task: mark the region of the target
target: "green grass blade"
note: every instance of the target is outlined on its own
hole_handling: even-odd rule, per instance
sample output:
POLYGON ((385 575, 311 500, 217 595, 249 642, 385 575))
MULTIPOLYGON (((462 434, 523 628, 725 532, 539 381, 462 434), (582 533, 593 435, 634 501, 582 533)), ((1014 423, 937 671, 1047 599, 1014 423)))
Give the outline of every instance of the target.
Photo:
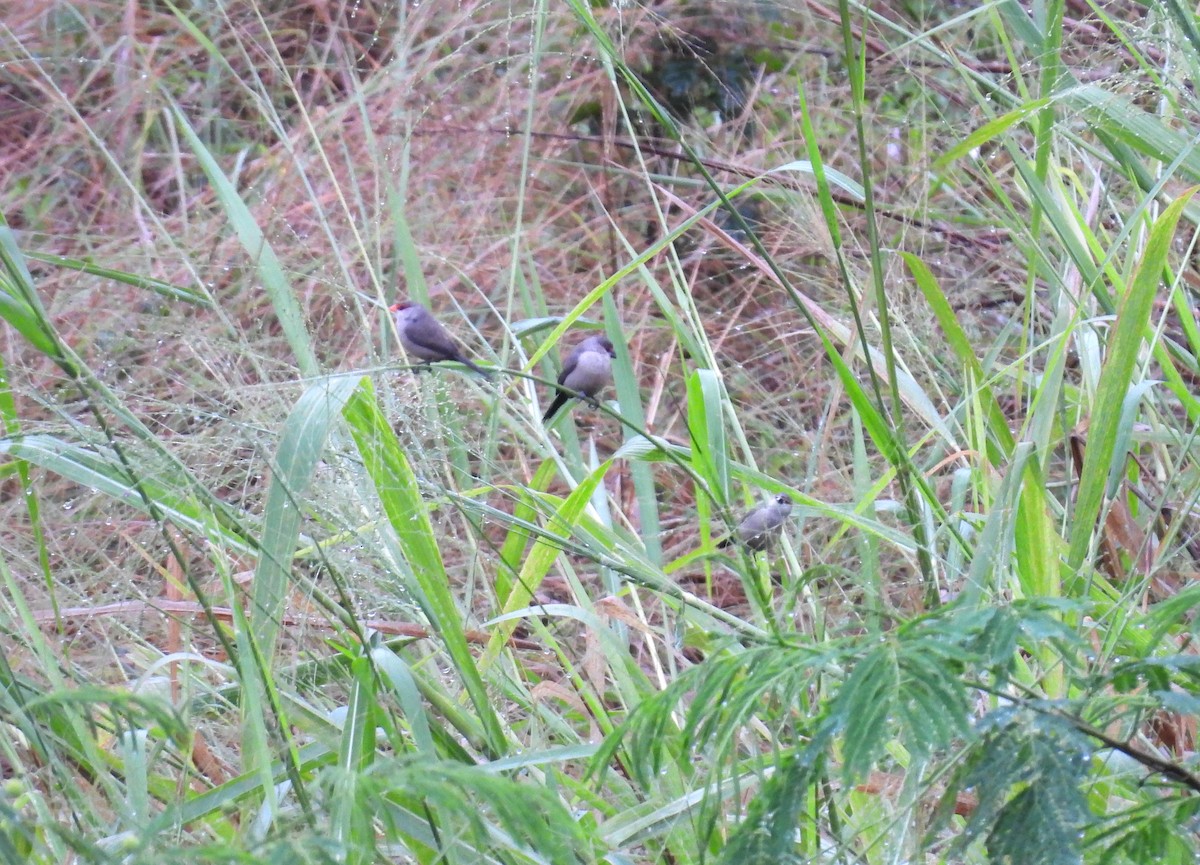
MULTIPOLYGON (((599 466, 583 480, 548 518, 546 534, 539 537, 525 561, 502 611, 502 615, 526 606, 561 553, 560 547, 554 539, 568 539, 613 463, 611 459, 599 466)), ((505 621, 498 627, 489 642, 480 666, 484 669, 490 667, 517 625, 516 621, 505 621)))
POLYGON ((32 276, 29 272, 12 231, 6 226, 0 225, 0 263, 3 267, 3 272, 0 276, 0 317, 31 343, 34 347, 70 373, 74 366, 63 352, 38 298, 32 276))
POLYGON ((179 301, 202 307, 209 307, 213 304, 207 294, 161 280, 139 274, 101 266, 89 260, 32 251, 26 251, 25 256, 30 259, 62 268, 152 292, 168 300, 179 301))
POLYGON ((725 507, 729 501, 729 482, 730 470, 725 429, 726 403, 719 376, 710 369, 698 369, 689 377, 687 383, 688 405, 688 424, 692 448, 692 465, 707 482, 710 488, 719 498, 718 504, 725 507))
POLYGON ((320 371, 299 303, 286 276, 282 263, 255 220, 249 208, 234 185, 226 176, 215 158, 192 128, 182 110, 173 105, 173 112, 176 123, 204 171, 229 219, 238 238, 252 262, 263 288, 267 292, 284 335, 293 353, 302 376, 311 377, 318 375, 320 371))
POLYGON ((994 465, 1000 465, 1010 456, 1015 443, 1008 422, 990 389, 985 383, 985 377, 971 340, 963 330, 951 306, 930 270, 921 259, 911 253, 901 252, 901 255, 961 366, 968 371, 968 380, 977 384, 978 398, 982 401, 987 423, 988 442, 996 444, 996 450, 989 455, 994 465))
POLYGON ((1089 425, 1086 450, 1070 537, 1068 562, 1074 570, 1083 565, 1091 545, 1114 460, 1125 461, 1126 455, 1115 451, 1122 412, 1167 260, 1176 227, 1185 207, 1196 192, 1194 187, 1176 199, 1154 223, 1137 272, 1120 304, 1089 425))
MULTIPOLYGON (((106 451, 80 446, 49 435, 27 435, 0 439, 0 452, 46 469, 85 487, 102 492, 121 502, 148 514, 146 503, 134 481, 115 457, 106 451)), ((144 478, 139 483, 168 519, 182 527, 206 536, 213 529, 208 511, 197 504, 182 486, 169 485, 156 478, 144 478)), ((221 527, 222 540, 240 553, 251 553, 257 548, 253 540, 221 527)))
POLYGON ((330 818, 333 838, 347 850, 347 865, 364 865, 375 860, 375 834, 372 824, 374 805, 368 798, 369 788, 364 785, 362 775, 374 763, 376 698, 374 672, 368 655, 358 655, 351 660, 351 693, 342 722, 342 732, 330 818))
POLYGON ((408 722, 417 750, 431 757, 437 755, 428 717, 418 684, 412 670, 402 657, 384 645, 372 649, 371 658, 383 681, 393 692, 408 722))
POLYGON ((464 634, 462 619, 427 511, 427 507, 408 459, 376 401, 369 381, 364 379, 345 407, 343 412, 362 459, 422 596, 421 601, 433 629, 445 646, 474 707, 485 732, 487 749, 495 756, 508 750, 505 734, 496 715, 464 634))
POLYGON ((340 418, 344 406, 361 382, 356 376, 336 376, 321 379, 310 385, 297 402, 285 422, 272 465, 272 476, 265 506, 260 544, 261 551, 255 571, 251 619, 261 651, 268 660, 273 657, 292 560, 297 549, 300 523, 304 509, 302 500, 309 486, 331 431, 340 418))
POLYGON ((938 170, 943 170, 949 165, 978 148, 1004 135, 1012 126, 1039 112, 1048 102, 1050 98, 1043 98, 1026 103, 1004 114, 985 123, 935 160, 933 167, 938 170))

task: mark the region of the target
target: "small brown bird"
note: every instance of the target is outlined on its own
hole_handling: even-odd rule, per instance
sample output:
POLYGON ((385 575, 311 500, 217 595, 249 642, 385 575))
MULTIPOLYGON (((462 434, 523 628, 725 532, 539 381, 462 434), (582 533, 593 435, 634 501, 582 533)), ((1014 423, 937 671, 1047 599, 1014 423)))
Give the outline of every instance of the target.
POLYGON ((435 361, 451 360, 461 363, 486 377, 489 373, 464 356, 451 336, 425 307, 412 301, 401 301, 388 308, 394 317, 395 326, 401 343, 407 353, 429 365, 435 361))
POLYGON ((586 399, 595 404, 595 397, 612 379, 611 363, 616 354, 612 341, 600 336, 590 336, 579 343, 564 359, 562 370, 557 380, 559 389, 553 401, 543 416, 543 423, 549 422, 568 400, 574 398, 586 399))
POLYGON ((718 543, 718 547, 725 548, 736 542, 755 552, 764 550, 771 546, 781 533, 784 525, 792 509, 793 503, 789 496, 781 493, 775 496, 771 501, 755 507, 742 518, 733 532, 718 543))

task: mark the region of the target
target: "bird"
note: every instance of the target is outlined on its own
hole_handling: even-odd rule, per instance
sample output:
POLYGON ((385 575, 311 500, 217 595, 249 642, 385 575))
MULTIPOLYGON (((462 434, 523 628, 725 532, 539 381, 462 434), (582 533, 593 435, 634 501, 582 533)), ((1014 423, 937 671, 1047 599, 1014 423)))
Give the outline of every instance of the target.
POLYGON ((733 532, 718 543, 718 547, 725 548, 736 542, 742 544, 752 551, 757 552, 767 549, 780 534, 793 506, 792 499, 786 494, 780 493, 770 501, 757 506, 744 515, 733 532))
POLYGON ((584 398, 595 404, 595 397, 612 379, 611 364, 616 355, 613 343, 607 338, 600 336, 590 336, 581 341, 564 359, 562 370, 557 379, 558 391, 542 419, 544 423, 548 423, 568 400, 574 398, 584 398))
POLYGON ((423 361, 427 366, 436 361, 449 360, 457 361, 486 377, 490 374, 463 355, 452 337, 425 307, 413 301, 401 301, 388 308, 393 315, 395 325, 401 344, 407 353, 423 361))

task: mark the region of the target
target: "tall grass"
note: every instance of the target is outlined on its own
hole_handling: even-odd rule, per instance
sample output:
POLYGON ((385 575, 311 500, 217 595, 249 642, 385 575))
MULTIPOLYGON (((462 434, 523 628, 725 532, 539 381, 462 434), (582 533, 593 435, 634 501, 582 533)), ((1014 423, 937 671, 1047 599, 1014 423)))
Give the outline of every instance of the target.
POLYGON ((850 3, 627 7, 579 3, 152 6, 46 2, 0 23, 0 73, 6 80, 0 273, 3 542, 0 546, 1 853, 6 861, 605 862, 1194 862, 1196 849, 1194 586, 1196 377, 1194 95, 1200 26, 1179 4, 864 8, 850 3), (426 303, 495 377, 410 366, 399 350, 385 307, 407 295, 426 303), (617 344, 613 389, 546 428, 540 421, 560 352, 593 330, 617 344), (781 544, 763 555, 716 545, 747 507, 783 491, 797 503, 781 544))

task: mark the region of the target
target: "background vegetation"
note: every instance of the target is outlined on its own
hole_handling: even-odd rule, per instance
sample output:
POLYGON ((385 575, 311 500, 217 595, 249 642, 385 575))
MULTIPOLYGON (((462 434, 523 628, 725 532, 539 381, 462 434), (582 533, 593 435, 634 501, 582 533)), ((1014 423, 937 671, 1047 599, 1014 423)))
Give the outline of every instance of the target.
POLYGON ((714 2, 200 3, 38 0, 9 6, 0 25, 0 418, 0 771, 0 854, 6 862, 1194 863, 1198 854, 1196 574, 1200 330, 1195 319, 1200 21, 1181 2, 714 2), (416 376, 400 355, 385 306, 404 296, 428 303, 478 360, 507 371, 488 381, 451 366, 416 376), (610 402, 541 425, 558 350, 601 327, 618 345, 610 402), (782 544, 765 556, 715 548, 742 509, 782 491, 797 503, 782 544))

